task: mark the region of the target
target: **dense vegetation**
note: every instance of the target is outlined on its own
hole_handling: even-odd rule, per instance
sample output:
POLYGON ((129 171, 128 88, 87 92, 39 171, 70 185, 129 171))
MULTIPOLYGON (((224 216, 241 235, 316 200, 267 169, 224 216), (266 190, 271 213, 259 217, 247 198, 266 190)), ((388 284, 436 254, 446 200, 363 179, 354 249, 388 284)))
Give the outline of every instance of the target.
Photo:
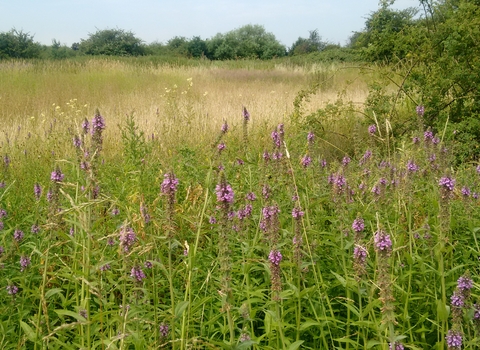
MULTIPOLYGON (((478 26, 478 1, 447 0, 440 3, 421 2, 425 15, 417 19, 413 11, 393 11, 387 1, 367 19, 366 28, 352 37, 351 48, 328 48, 315 30, 297 41, 289 51, 275 45, 274 37, 259 26, 247 26, 210 40, 175 38, 168 44, 175 48, 175 59, 165 58, 166 46, 156 43, 156 55, 130 32, 101 30, 69 49, 55 41, 51 49, 59 60, 40 60, 22 56, 0 61, 0 119, 5 127, 0 138, 0 345, 1 349, 383 349, 477 349, 480 342, 480 167, 478 157, 478 26), (325 57, 337 57, 362 57, 363 64, 325 63, 325 57), (235 51, 236 61, 205 56, 212 47, 212 55, 235 51)), ((7 47, 13 52, 47 52, 27 34, 13 30, 0 36, 0 49, 7 47)))

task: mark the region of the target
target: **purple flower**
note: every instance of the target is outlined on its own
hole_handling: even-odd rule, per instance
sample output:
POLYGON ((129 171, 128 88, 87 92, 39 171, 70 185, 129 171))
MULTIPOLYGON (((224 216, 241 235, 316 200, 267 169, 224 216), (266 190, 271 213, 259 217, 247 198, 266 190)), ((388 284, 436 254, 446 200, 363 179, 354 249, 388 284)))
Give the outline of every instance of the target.
POLYGON ((216 224, 217 222, 216 218, 213 216, 212 215, 209 219, 209 223, 212 224, 216 224))
POLYGON ((148 269, 152 269, 153 265, 154 264, 150 261, 145 261, 144 266, 144 267, 148 269))
POLYGON ((394 343, 390 343, 389 346, 389 350, 404 350, 404 348, 403 344, 396 342, 394 343))
POLYGON ((360 160, 360 164, 362 165, 362 164, 366 163, 367 160, 371 158, 372 154, 372 151, 368 150, 366 150, 364 154, 360 160))
POLYGON ((19 288, 15 285, 7 285, 6 288, 7 292, 9 295, 13 295, 13 296, 17 294, 19 290, 19 288))
POLYGON ((75 148, 80 148, 82 144, 81 138, 76 135, 76 136, 73 137, 73 144, 75 148))
POLYGON ((473 287, 473 283, 472 279, 466 276, 461 276, 457 281, 457 288, 463 291, 467 291, 469 290, 473 287))
POLYGON ((89 121, 85 118, 83 122, 82 123, 82 129, 84 134, 88 134, 90 127, 89 121))
POLYGON ((34 193, 36 200, 39 200, 42 192, 42 190, 41 186, 37 183, 35 183, 34 186, 34 193))
POLYGON ((51 202, 53 199, 53 193, 51 189, 49 189, 49 191, 47 193, 46 197, 48 202, 51 202))
POLYGON ((100 271, 104 271, 103 272, 111 269, 111 268, 110 264, 107 263, 105 264, 100 267, 100 271))
POLYGON ((271 157, 269 153, 267 152, 269 151, 264 151, 263 156, 264 161, 267 162, 271 160, 271 157))
POLYGON ((385 231, 380 230, 375 233, 374 238, 375 248, 376 246, 377 251, 384 252, 390 252, 392 248, 392 242, 390 238, 390 234, 389 236, 385 231))
POLYGON ((231 204, 233 202, 234 198, 234 192, 230 185, 226 182, 222 182, 216 186, 216 190, 217 200, 218 202, 231 204))
POLYGON ((368 131, 370 135, 374 135, 377 131, 377 128, 375 124, 373 124, 368 127, 368 131))
POLYGON ((130 276, 138 282, 142 282, 143 279, 147 277, 146 276, 142 269, 139 267, 136 266, 132 268, 130 276))
POLYGON ((354 253, 353 251, 354 259, 358 264, 363 265, 365 262, 367 257, 367 253, 366 249, 363 246, 357 245, 354 248, 354 253))
POLYGON ((105 124, 104 118, 97 112, 93 118, 92 123, 92 135, 96 133, 100 133, 104 130, 106 125, 105 124))
POLYGON ((314 141, 315 137, 314 133, 311 131, 310 131, 307 136, 307 139, 308 143, 312 143, 314 141))
POLYGON ((29 257, 25 256, 21 256, 20 259, 21 272, 23 272, 31 263, 31 261, 29 257))
POLYGON ((353 223, 352 224, 352 229, 356 232, 361 232, 364 230, 365 226, 363 218, 359 218, 361 217, 354 219, 353 223))
POLYGON ((0 219, 6 217, 7 217, 7 213, 5 209, 0 209, 0 219))
POLYGON ((304 212, 299 208, 295 207, 294 209, 293 207, 292 213, 292 217, 297 220, 298 220, 302 217, 304 216, 304 212))
POLYGON ((246 108, 247 107, 243 107, 243 117, 245 122, 248 122, 250 119, 250 115, 246 108))
POLYGON ((302 166, 306 168, 310 165, 312 161, 311 157, 310 157, 307 155, 303 157, 301 161, 302 166))
POLYGON ((448 331, 446 338, 448 349, 460 349, 462 345, 462 335, 459 331, 453 330, 452 329, 448 331))
POLYGON ((464 297, 463 295, 458 293, 455 291, 452 295, 450 301, 451 301, 451 305, 455 307, 460 308, 464 306, 464 297))
POLYGON ((411 160, 410 159, 407 163, 407 170, 410 172, 414 172, 418 171, 419 167, 411 160))
POLYGON ((268 258, 271 263, 272 264, 276 266, 280 266, 279 265, 282 259, 282 255, 279 251, 275 250, 273 250, 269 253, 269 257, 268 258))
POLYGON ((163 323, 161 323, 159 328, 160 334, 163 338, 166 338, 168 336, 169 332, 169 326, 167 324, 163 323))
POLYGON ((86 319, 88 318, 88 315, 87 310, 83 309, 80 309, 79 311, 79 315, 86 319))
POLYGON ((52 172, 51 175, 51 181, 54 182, 59 182, 63 181, 65 175, 63 174, 59 168, 58 168, 52 172))
POLYGON ((121 246, 122 246, 124 251, 127 252, 130 250, 131 246, 135 243, 136 239, 136 235, 132 228, 130 227, 122 227, 119 238, 121 246))
POLYGON ((462 186, 461 192, 464 197, 468 197, 470 196, 471 192, 470 188, 469 188, 465 186, 463 188, 462 186))
POLYGON ((434 136, 432 131, 428 130, 424 132, 424 141, 426 141, 427 142, 432 140, 434 136))
POLYGON ((226 133, 228 132, 229 128, 229 127, 226 121, 224 121, 224 123, 221 128, 221 132, 225 134, 226 133))
POLYGON ((415 136, 412 140, 413 144, 418 144, 420 141, 419 137, 415 136))
POLYGON ((33 224, 31 227, 31 232, 34 234, 38 234, 40 232, 40 228, 37 224, 33 224))
POLYGON ((346 156, 344 156, 342 160, 342 164, 343 166, 347 166, 351 161, 350 157, 346 156))
POLYGON ((164 194, 168 195, 172 195, 177 191, 177 187, 179 183, 179 181, 172 172, 171 172, 164 175, 164 179, 161 185, 161 192, 164 194))
POLYGON ((120 211, 118 208, 113 208, 111 212, 111 215, 114 216, 119 215, 120 211))
POLYGON ((279 134, 276 129, 275 131, 272 132, 271 135, 272 140, 275 146, 275 147, 280 148, 281 144, 281 139, 279 134))
POLYGON ((250 201, 255 201, 257 198, 255 194, 256 193, 251 192, 247 194, 246 199, 250 201))
POLYGON ((416 108, 416 112, 418 116, 422 117, 423 116, 425 111, 425 107, 422 105, 418 105, 416 108))
POLYGON ((453 191, 455 184, 455 179, 448 177, 442 177, 439 181, 439 186, 449 191, 453 191))
POLYGON ((324 159, 323 158, 320 162, 321 167, 324 168, 327 166, 327 161, 324 159))
POLYGON ((24 232, 18 229, 17 228, 14 232, 13 236, 15 241, 18 242, 20 242, 24 237, 24 232))
POLYGON ((226 146, 224 142, 223 142, 219 144, 218 144, 217 148, 220 154, 224 149, 225 151, 226 146))

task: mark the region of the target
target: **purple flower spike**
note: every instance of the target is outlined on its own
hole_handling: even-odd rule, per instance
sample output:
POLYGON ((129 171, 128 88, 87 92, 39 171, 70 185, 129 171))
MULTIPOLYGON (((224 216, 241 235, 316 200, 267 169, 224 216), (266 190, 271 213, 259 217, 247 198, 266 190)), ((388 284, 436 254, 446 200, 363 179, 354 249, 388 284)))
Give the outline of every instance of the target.
POLYGON ((7 292, 9 295, 13 295, 13 296, 17 294, 19 290, 19 288, 15 285, 7 285, 6 288, 7 292))
POLYGON ((96 114, 93 119, 92 122, 92 134, 97 133, 101 133, 105 128, 105 121, 103 117, 99 114, 96 114))
POLYGON ((463 291, 467 291, 469 290, 473 287, 473 283, 472 279, 466 276, 461 276, 457 281, 457 288, 463 291))
POLYGON ((268 258, 272 265, 279 266, 280 263, 282 259, 282 255, 279 251, 275 250, 272 250, 270 253, 268 258))
POLYGON ((169 326, 167 324, 163 323, 160 326, 160 333, 163 338, 166 338, 168 336, 169 332, 169 326))
POLYGON ((147 277, 146 276, 142 269, 140 267, 134 266, 131 271, 131 275, 130 276, 136 280, 138 282, 142 282, 143 279, 147 277))
POLYGON ((302 158, 301 163, 304 168, 306 168, 310 165, 312 161, 311 157, 310 157, 307 155, 302 158))
POLYGON ((226 121, 225 121, 221 128, 221 132, 224 134, 228 132, 229 128, 229 127, 226 121))
POLYGON ((362 232, 364 230, 365 226, 363 218, 357 218, 353 221, 352 225, 352 229, 356 232, 362 232))
POLYGON ((36 200, 39 200, 42 193, 42 190, 41 186, 37 183, 35 183, 34 186, 34 193, 36 200))
POLYGON ((381 252, 385 252, 389 253, 391 251, 392 247, 392 242, 389 235, 385 232, 381 230, 380 230, 375 233, 374 240, 377 251, 381 252))
POLYGON ((24 232, 20 230, 16 229, 14 232, 13 236, 15 241, 18 242, 20 242, 24 237, 24 232))
POLYGON ((448 349, 460 349, 462 345, 463 338, 461 333, 458 331, 454 330, 450 329, 452 330, 449 330, 447 335, 446 338, 448 349))
POLYGON ((23 272, 31 263, 31 261, 29 257, 25 256, 21 256, 20 260, 21 272, 23 272))
POLYGON ((304 212, 299 208, 295 207, 292 211, 292 217, 297 220, 304 216, 304 212))
POLYGON ((439 181, 439 186, 449 191, 453 191, 454 190, 455 182, 456 182, 455 179, 448 177, 442 177, 439 181))
POLYGON ((179 183, 179 180, 177 179, 173 173, 168 173, 164 175, 164 180, 161 185, 161 191, 162 193, 167 195, 169 194, 173 194, 177 191, 177 187, 179 183))
POLYGON ((63 181, 63 180, 65 176, 58 167, 57 169, 52 172, 51 175, 51 181, 54 182, 59 182, 63 181))
POLYGON ((247 107, 243 107, 243 113, 244 121, 247 122, 250 120, 250 115, 247 109, 245 108, 247 107))
POLYGON ((310 131, 307 136, 307 139, 308 143, 312 143, 314 141, 315 137, 314 133, 310 131))
POLYGON ((425 107, 422 105, 420 105, 416 107, 416 111, 417 115, 421 117, 423 116, 425 111, 425 107))
POLYGON ((222 183, 217 185, 216 188, 217 201, 223 203, 232 203, 234 199, 234 192, 231 186, 224 182, 222 183))
POLYGON ((368 131, 370 135, 374 135, 377 131, 377 128, 375 124, 373 124, 368 127, 368 131))

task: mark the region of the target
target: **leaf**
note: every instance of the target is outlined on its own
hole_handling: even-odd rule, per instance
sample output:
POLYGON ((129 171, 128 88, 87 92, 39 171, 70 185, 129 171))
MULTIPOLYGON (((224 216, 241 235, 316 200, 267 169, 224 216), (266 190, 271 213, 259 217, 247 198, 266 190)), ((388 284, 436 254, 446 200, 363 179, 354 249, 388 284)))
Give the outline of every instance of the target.
POLYGON ((321 325, 320 322, 319 322, 312 320, 308 320, 300 325, 300 331, 303 331, 308 328, 314 326, 319 326, 321 325))
POLYGON ((35 342, 37 339, 36 333, 33 330, 28 324, 23 321, 20 321, 20 325, 30 341, 35 342))
POLYGON ((45 298, 47 299, 54 295, 62 292, 63 290, 60 288, 55 288, 48 290, 45 294, 45 298))
POLYGON ((341 276, 333 271, 330 272, 337 278, 337 280, 343 285, 341 286, 346 287, 346 282, 345 278, 341 276))
POLYGON ((380 345, 381 343, 380 341, 376 340, 369 340, 367 343, 367 349, 369 349, 377 345, 380 345))
POLYGON ((84 317, 79 314, 79 313, 67 310, 59 309, 55 310, 54 311, 60 316, 68 316, 74 318, 78 321, 81 322, 85 322, 86 320, 84 317))
POLYGON ((295 350, 299 348, 300 346, 304 341, 305 340, 299 340, 291 344, 288 348, 288 350, 295 350))
POLYGON ((183 313, 189 304, 189 301, 182 301, 177 304, 175 308, 175 318, 180 318, 183 313))

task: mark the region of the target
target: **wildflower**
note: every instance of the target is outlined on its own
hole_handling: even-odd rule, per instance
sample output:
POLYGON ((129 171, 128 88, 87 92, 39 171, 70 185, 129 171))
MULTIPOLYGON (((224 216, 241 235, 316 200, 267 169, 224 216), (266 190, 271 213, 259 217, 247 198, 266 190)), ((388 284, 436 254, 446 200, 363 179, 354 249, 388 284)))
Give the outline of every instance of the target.
POLYGON ((256 193, 251 192, 247 194, 246 199, 250 201, 255 201, 257 198, 255 194, 256 193))
POLYGON ((360 164, 362 165, 367 162, 366 161, 370 159, 372 155, 372 151, 368 150, 366 150, 364 154, 360 160, 360 164))
POLYGON ((24 232, 18 229, 17 228, 14 232, 13 236, 15 241, 18 242, 20 242, 24 237, 24 232))
POLYGON ((292 212, 292 216, 295 220, 299 220, 300 218, 304 216, 304 212, 299 208, 295 207, 296 208, 293 208, 292 212))
POLYGON ((35 183, 34 186, 34 193, 36 200, 39 200, 42 192, 42 190, 41 186, 37 183, 35 183))
POLYGON ((448 177, 442 177, 439 181, 439 186, 446 190, 451 191, 449 192, 453 191, 455 184, 455 179, 448 177))
POLYGON ((128 252, 132 245, 135 243, 136 239, 136 235, 132 228, 130 227, 122 227, 120 234, 119 241, 120 239, 120 244, 125 252, 128 252))
POLYGON ((361 232, 364 230, 365 226, 363 218, 357 217, 359 218, 354 219, 354 220, 352 224, 352 229, 356 232, 361 232))
POLYGON ((47 193, 46 197, 48 202, 51 202, 53 200, 53 196, 54 196, 52 191, 50 188, 49 191, 47 193))
POLYGON ((13 296, 17 294, 19 290, 19 288, 15 285, 7 285, 6 288, 7 292, 9 295, 13 295, 13 296))
POLYGON ((21 256, 20 259, 21 272, 23 272, 31 263, 31 261, 29 257, 25 256, 21 256))
POLYGON ((225 151, 226 146, 224 142, 223 142, 219 144, 218 144, 217 148, 220 154, 224 149, 225 151))
POLYGON ((104 118, 100 115, 98 111, 97 111, 92 121, 92 129, 91 131, 93 136, 96 133, 101 133, 105 128, 105 122, 104 118))
POLYGON ((462 308, 463 307, 465 302, 464 297, 461 293, 460 295, 456 290, 452 295, 450 301, 451 301, 451 305, 458 308, 462 308))
POLYGON ((217 201, 223 203, 230 204, 233 202, 234 198, 234 194, 233 190, 229 184, 225 182, 222 183, 217 185, 216 188, 217 201))
POLYGON ((351 161, 350 157, 346 156, 344 156, 342 160, 342 164, 343 166, 347 166, 351 161))
POLYGON ((461 332, 452 329, 448 331, 446 338, 448 349, 460 349, 462 345, 462 342, 463 338, 461 332))
POLYGON ((410 172, 414 172, 418 171, 419 167, 411 160, 410 159, 407 163, 407 170, 410 172))
POLYGON ((468 187, 464 186, 463 188, 462 186, 461 192, 464 197, 469 197, 471 193, 470 189, 468 187))
POLYGON ((267 152, 269 151, 264 151, 263 156, 264 161, 267 162, 271 160, 271 157, 269 153, 267 152))
POLYGON ((154 264, 150 261, 145 261, 144 266, 144 267, 148 269, 152 269, 153 265, 154 264))
POLYGON ((163 338, 166 338, 168 336, 169 332, 169 326, 167 324, 163 323, 161 323, 159 328, 160 334, 163 338))
POLYGON ((31 232, 34 234, 38 234, 40 232, 40 228, 37 224, 33 224, 31 227, 31 232))
POLYGON ((403 344, 395 342, 394 343, 390 343, 389 346, 389 350, 404 350, 404 348, 403 344))
POLYGON ((368 131, 370 135, 374 135, 377 131, 377 128, 375 124, 373 124, 368 127, 368 131))
POLYGON ((142 282, 143 279, 147 277, 146 276, 142 269, 139 267, 136 266, 132 268, 130 276, 136 280, 138 282, 142 282))
POLYGON ((425 111, 425 107, 422 105, 418 105, 416 108, 416 112, 418 116, 422 117, 423 116, 425 111))
POLYGON ((313 143, 314 139, 315 139, 315 137, 314 133, 310 131, 307 136, 307 139, 308 143, 313 143))
POLYGON ((209 219, 209 223, 212 224, 216 224, 217 222, 216 218, 213 216, 212 215, 209 219))
POLYGON ((54 182, 59 182, 63 181, 65 175, 63 174, 59 168, 58 168, 52 172, 51 175, 51 181, 54 182))
POLYGON ((282 255, 279 251, 275 250, 273 250, 269 253, 269 257, 268 258, 272 265, 278 266, 280 263, 282 259, 282 255))
POLYGON ((418 144, 420 141, 419 137, 415 136, 412 140, 413 144, 418 144))
POLYGON ((114 216, 118 215, 120 212, 121 211, 117 208, 113 208, 111 212, 111 215, 114 216))
POLYGON ((271 133, 271 137, 274 144, 277 148, 280 148, 281 146, 281 139, 279 134, 276 130, 271 133))
POLYGON ((473 283, 472 279, 467 276, 461 276, 457 281, 457 288, 463 291, 467 291, 469 290, 473 287, 473 283))
POLYGON ((110 264, 107 263, 105 264, 100 267, 100 271, 104 272, 105 271, 110 270, 111 268, 110 264))
POLYGON ((311 157, 310 157, 307 155, 302 158, 301 163, 304 168, 306 168, 310 165, 312 161, 311 157))
POLYGON ((81 138, 76 135, 76 136, 73 137, 73 144, 75 148, 80 148, 82 144, 81 138))
POLYGON ((367 251, 364 247, 360 245, 356 245, 354 248, 354 253, 353 251, 354 259, 355 263, 359 265, 364 265, 366 261, 367 255, 367 251))
POLYGON ((250 120, 250 115, 246 108, 244 106, 243 108, 243 113, 244 121, 247 122, 250 120))
POLYGON ((7 213, 5 209, 0 209, 0 219, 6 217, 7 217, 7 213))
POLYGON ((378 251, 390 253, 392 246, 392 242, 389 235, 385 232, 381 230, 380 230, 375 233, 374 240, 375 246, 378 251))
POLYGON ((83 309, 80 309, 79 311, 79 315, 86 319, 88 318, 88 315, 87 310, 83 309))
POLYGON ((424 141, 427 142, 432 140, 434 136, 432 131, 428 130, 424 132, 424 141))
POLYGON ((225 121, 221 128, 221 132, 224 134, 228 132, 229 128, 229 127, 226 121, 225 121))
POLYGON ((173 194, 177 191, 177 187, 179 183, 179 181, 175 176, 173 173, 168 173, 164 175, 164 180, 161 185, 161 192, 164 194, 168 195, 173 193, 173 194))
POLYGON ((83 122, 82 123, 82 129, 84 134, 88 134, 89 132, 90 126, 89 121, 85 118, 83 122))
POLYGON ((327 164, 327 161, 324 159, 323 158, 320 162, 320 164, 322 168, 326 168, 327 164))
POLYGON ((251 337, 246 333, 242 333, 240 336, 239 341, 242 342, 243 342, 251 340, 251 337))

